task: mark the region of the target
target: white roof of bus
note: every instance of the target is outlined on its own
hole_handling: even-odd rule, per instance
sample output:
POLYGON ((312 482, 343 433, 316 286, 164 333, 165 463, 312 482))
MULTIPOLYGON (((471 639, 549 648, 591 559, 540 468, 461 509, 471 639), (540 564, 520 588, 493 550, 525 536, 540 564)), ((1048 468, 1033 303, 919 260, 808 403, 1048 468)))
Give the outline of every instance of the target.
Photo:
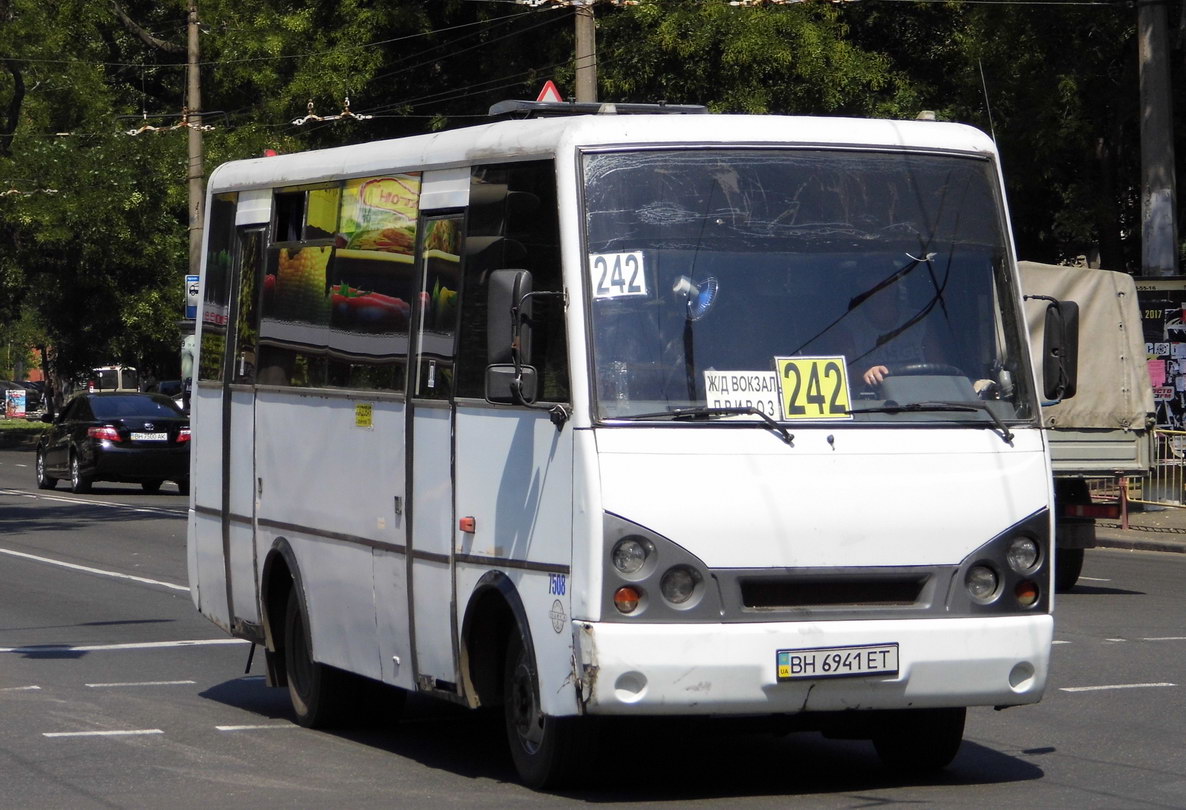
POLYGON ((325 179, 546 157, 577 146, 696 143, 701 144, 771 144, 918 148, 995 155, 995 146, 986 134, 970 126, 947 123, 875 119, 733 115, 584 115, 494 123, 424 135, 227 163, 215 170, 208 181, 211 192, 312 183, 325 179))

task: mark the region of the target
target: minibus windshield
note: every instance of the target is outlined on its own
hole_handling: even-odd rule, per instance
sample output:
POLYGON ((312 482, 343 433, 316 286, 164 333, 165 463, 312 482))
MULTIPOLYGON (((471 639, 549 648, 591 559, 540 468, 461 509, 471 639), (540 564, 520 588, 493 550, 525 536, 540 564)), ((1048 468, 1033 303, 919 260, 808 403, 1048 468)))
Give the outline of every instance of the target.
MULTIPOLYGON (((746 407, 781 421, 836 421, 885 424, 965 423, 989 427, 1033 418, 1035 408, 1023 333, 1012 290, 1002 204, 991 162, 967 155, 897 151, 751 148, 690 148, 592 152, 584 154, 586 271, 592 341, 594 410, 600 420, 626 419, 691 408, 739 409, 725 420, 758 420, 746 407), (975 403, 970 407, 917 407, 923 403, 975 403)), ((703 420, 672 419, 670 424, 704 424, 703 420)))

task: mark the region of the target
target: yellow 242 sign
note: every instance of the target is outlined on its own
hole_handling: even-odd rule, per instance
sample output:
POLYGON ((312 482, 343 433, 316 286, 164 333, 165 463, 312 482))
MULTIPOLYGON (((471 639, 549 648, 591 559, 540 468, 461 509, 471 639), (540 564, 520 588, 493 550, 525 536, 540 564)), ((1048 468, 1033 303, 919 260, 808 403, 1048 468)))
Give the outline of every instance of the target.
POLYGON ((845 358, 841 356, 800 357, 775 358, 776 367, 784 418, 788 420, 844 420, 853 418, 849 412, 850 397, 845 358))

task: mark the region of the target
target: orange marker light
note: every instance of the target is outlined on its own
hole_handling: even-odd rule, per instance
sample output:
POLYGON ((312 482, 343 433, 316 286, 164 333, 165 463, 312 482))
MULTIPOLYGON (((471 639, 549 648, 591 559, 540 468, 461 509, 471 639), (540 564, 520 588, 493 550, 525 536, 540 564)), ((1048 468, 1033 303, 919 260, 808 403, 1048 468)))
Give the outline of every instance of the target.
POLYGON ((1038 601, 1039 591, 1037 584, 1032 581, 1027 580, 1018 584, 1015 589, 1015 595, 1020 605, 1024 607, 1029 607, 1033 605, 1038 601))
POLYGON ((472 533, 476 532, 476 518, 472 516, 467 516, 459 519, 459 528, 461 532, 468 533, 472 533))
POLYGON ((615 606, 621 613, 630 613, 634 611, 638 608, 640 602, 641 596, 638 590, 629 586, 624 586, 615 591, 613 599, 615 606))

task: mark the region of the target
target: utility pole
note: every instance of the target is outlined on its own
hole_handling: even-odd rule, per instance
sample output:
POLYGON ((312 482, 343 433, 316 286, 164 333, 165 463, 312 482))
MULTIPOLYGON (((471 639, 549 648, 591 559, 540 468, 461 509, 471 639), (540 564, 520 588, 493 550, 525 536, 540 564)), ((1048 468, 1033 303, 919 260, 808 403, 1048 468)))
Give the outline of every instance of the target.
POLYGON ((1175 276, 1178 272, 1178 237, 1176 219, 1176 190, 1175 163, 1172 130, 1172 97, 1170 84, 1168 23, 1166 5, 1159 0, 1138 0, 1138 24, 1141 166, 1142 276, 1175 276))
POLYGON ((200 37, 197 0, 189 0, 188 10, 187 85, 187 120, 192 121, 188 128, 188 154, 187 165, 188 199, 189 275, 198 275, 200 266, 204 213, 204 171, 203 136, 201 126, 200 37))
POLYGON ((577 102, 597 102, 597 64, 596 41, 596 24, 593 4, 591 0, 575 5, 575 96, 577 102))

